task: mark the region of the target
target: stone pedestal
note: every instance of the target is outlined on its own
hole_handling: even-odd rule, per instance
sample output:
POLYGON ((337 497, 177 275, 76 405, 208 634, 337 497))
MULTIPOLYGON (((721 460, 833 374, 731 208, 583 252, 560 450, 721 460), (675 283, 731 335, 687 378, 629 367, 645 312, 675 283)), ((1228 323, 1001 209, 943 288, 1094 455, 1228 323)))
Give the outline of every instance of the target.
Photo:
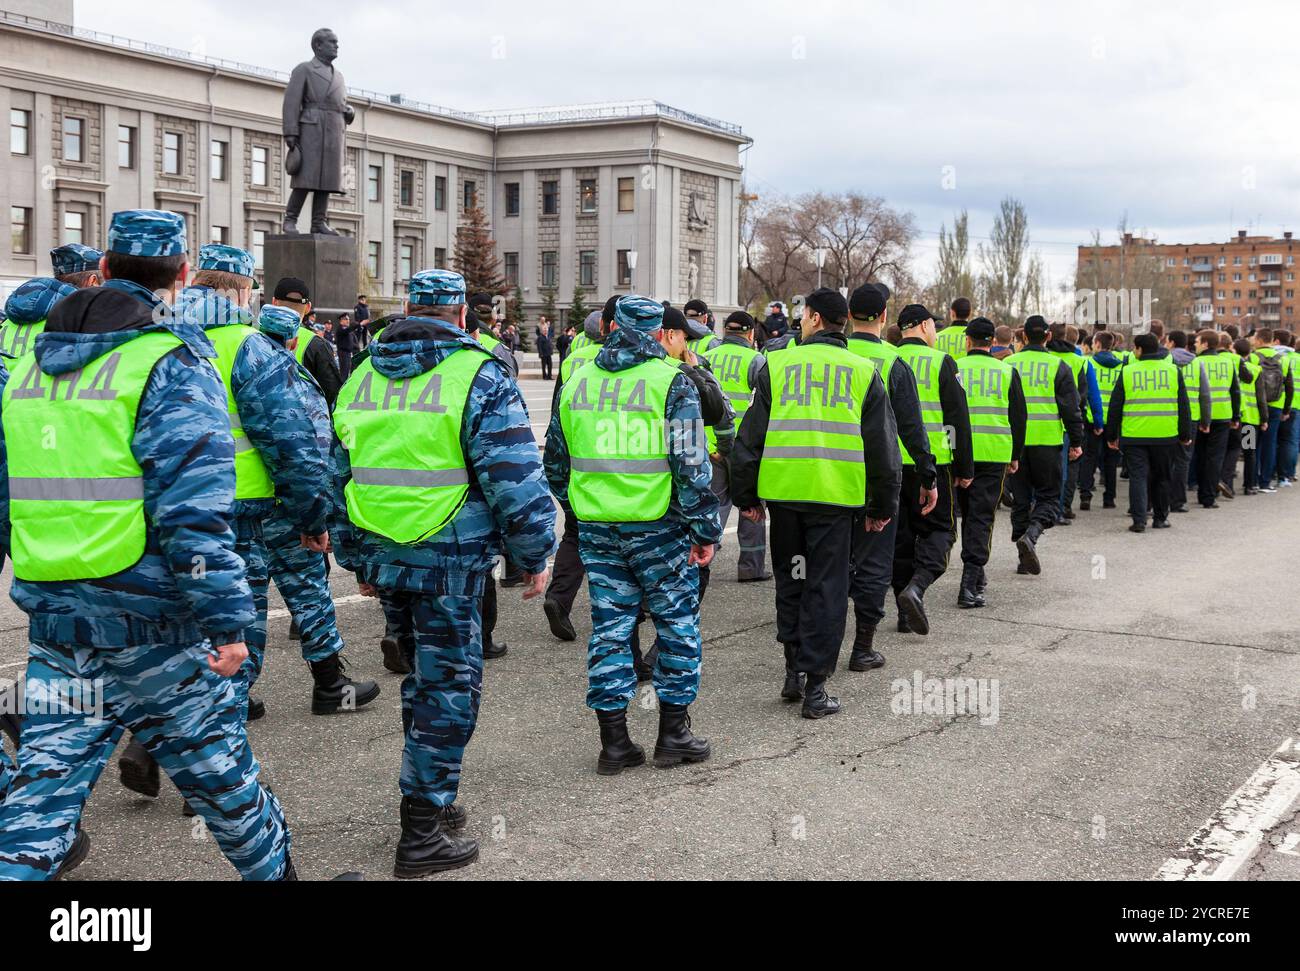
POLYGON ((319 319, 334 319, 342 312, 352 313, 358 293, 358 253, 356 240, 347 236, 305 234, 301 235, 271 235, 266 238, 264 250, 266 299, 268 303, 278 281, 285 277, 295 277, 305 282, 310 291, 312 305, 319 319))

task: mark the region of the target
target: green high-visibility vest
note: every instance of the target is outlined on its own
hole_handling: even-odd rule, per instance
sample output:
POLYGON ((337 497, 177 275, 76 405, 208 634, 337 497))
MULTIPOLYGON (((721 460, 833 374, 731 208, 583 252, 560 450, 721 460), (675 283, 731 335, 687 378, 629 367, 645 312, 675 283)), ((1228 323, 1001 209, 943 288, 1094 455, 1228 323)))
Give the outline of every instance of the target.
POLYGON ((146 543, 143 473, 132 452, 138 407, 156 362, 183 342, 168 332, 142 334, 97 358, 78 371, 54 377, 40 371, 34 352, 17 361, 3 395, 3 426, 8 456, 11 533, 10 553, 17 579, 44 582, 100 579, 134 566, 143 555, 146 543))
POLYGON ((860 509, 866 502, 866 471, 861 428, 865 399, 876 372, 874 363, 838 347, 820 342, 791 347, 769 362, 772 404, 759 470, 758 493, 763 500, 806 502, 860 509))
POLYGON ((688 349, 697 356, 701 356, 720 345, 721 341, 712 333, 703 337, 688 342, 688 349))
MULTIPOLYGON (((1065 361, 1071 370, 1074 387, 1079 390, 1081 376, 1088 364, 1086 357, 1067 351, 1048 351, 1054 356, 1065 361)), ((1079 391, 1081 408, 1088 408, 1088 395, 1084 390, 1079 391)))
POLYGON ((672 493, 666 410, 669 389, 680 372, 677 367, 662 358, 652 358, 627 370, 607 372, 594 362, 585 363, 561 389, 560 419, 570 456, 569 501, 579 522, 654 522, 667 513, 672 493))
POLYGON ((1211 397, 1211 413, 1208 420, 1217 421, 1232 420, 1231 388, 1236 372, 1236 355, 1218 351, 1197 356, 1196 360, 1204 364, 1205 374, 1211 397))
POLYGON ((430 370, 416 377, 393 380, 376 371, 372 359, 363 362, 340 391, 332 421, 340 441, 350 454, 351 478, 344 490, 349 520, 360 528, 402 544, 415 544, 436 535, 451 522, 464 504, 469 490, 469 475, 461 443, 464 412, 474 379, 490 355, 480 349, 461 347, 430 370))
POLYGON ((966 355, 966 323, 953 323, 936 334, 936 348, 940 350, 959 361, 966 355))
MULTIPOLYGON (((1294 397, 1300 394, 1300 352, 1294 351, 1286 355, 1286 362, 1290 364, 1290 371, 1293 382, 1293 409, 1295 404, 1294 397)), ((1285 398, 1285 390, 1283 390, 1283 398, 1285 398)))
MULTIPOLYGON (((723 392, 727 397, 735 413, 735 420, 737 429, 752 403, 753 390, 750 386, 748 376, 754 360, 762 355, 751 346, 723 342, 702 354, 708 362, 723 392)), ((713 427, 709 427, 705 431, 711 453, 716 451, 717 441, 713 427)))
POLYGON ((569 351, 570 356, 573 352, 597 343, 585 334, 581 333, 575 335, 570 344, 569 351))
MULTIPOLYGON (((871 361, 879 372, 888 393, 892 388, 890 380, 894 364, 898 359, 898 350, 895 346, 884 341, 876 341, 850 338, 847 342, 848 349, 859 356, 871 361)), ((900 436, 898 444, 901 456, 909 456, 900 436)))
POLYGON ((493 352, 497 347, 501 345, 501 341, 491 335, 484 329, 480 327, 476 337, 477 342, 488 351, 493 352))
MULTIPOLYGON (((911 369, 916 379, 922 415, 930 445, 937 466, 950 465, 953 460, 952 445, 945 425, 940 392, 940 375, 943 364, 948 355, 944 352, 923 344, 903 343, 897 347, 898 355, 911 369)), ((913 458, 903 449, 901 458, 904 465, 915 465, 913 458)))
POLYGON ((304 363, 305 353, 309 346, 312 339, 318 336, 313 330, 304 326, 300 326, 297 335, 297 344, 294 351, 295 358, 300 365, 304 363))
POLYGON ((561 385, 567 383, 576 369, 582 365, 594 360, 604 345, 589 341, 586 345, 570 352, 562 363, 560 369, 561 385))
POLYGON ((1257 398, 1256 382, 1262 370, 1261 365, 1248 359, 1243 362, 1250 378, 1240 380, 1241 388, 1241 414, 1240 419, 1242 423, 1257 426, 1261 423, 1262 419, 1257 398))
POLYGON ((962 356, 958 363, 959 378, 966 394, 971 422, 974 458, 975 462, 1009 463, 1012 455, 1012 434, 1009 413, 1011 398, 1010 393, 1014 369, 1009 365, 986 354, 962 356))
MULTIPOLYGON (((1269 347, 1259 348, 1255 353, 1256 358, 1272 358, 1277 356, 1277 352, 1275 348, 1269 347)), ((1284 383, 1282 389, 1277 398, 1268 402, 1270 408, 1282 408, 1285 402, 1286 393, 1284 383)), ((1287 361, 1278 361, 1284 379, 1287 373, 1287 361)))
POLYGON ((1197 357, 1181 367, 1189 402, 1192 422, 1199 425, 1202 421, 1200 405, 1200 393, 1205 372, 1201 358, 1197 357))
POLYGON ((1094 371, 1096 375, 1102 403, 1102 420, 1103 426, 1108 419, 1110 402, 1114 389, 1120 377, 1122 365, 1117 365, 1113 367, 1106 367, 1094 361, 1094 371))
POLYGON ((11 320, 5 320, 0 325, 0 356, 11 358, 19 358, 33 350, 36 337, 45 331, 46 321, 22 324, 11 320))
POLYGON ((1177 437, 1179 431, 1178 388, 1179 369, 1168 356, 1160 359, 1137 359, 1123 368, 1122 378, 1125 396, 1121 429, 1121 438, 1161 439, 1177 437))
POLYGON ((1009 356, 1005 362, 1019 371, 1027 408, 1026 446, 1063 445, 1065 430, 1058 408, 1055 389, 1055 380, 1059 370, 1061 358, 1041 350, 1025 350, 1009 356))
POLYGON ((228 410, 235 447, 236 499, 240 501, 275 497, 274 483, 261 456, 244 431, 232 387, 232 372, 237 353, 245 341, 261 332, 250 327, 236 324, 209 329, 204 332, 216 349, 217 357, 213 363, 222 379, 227 395, 228 410))

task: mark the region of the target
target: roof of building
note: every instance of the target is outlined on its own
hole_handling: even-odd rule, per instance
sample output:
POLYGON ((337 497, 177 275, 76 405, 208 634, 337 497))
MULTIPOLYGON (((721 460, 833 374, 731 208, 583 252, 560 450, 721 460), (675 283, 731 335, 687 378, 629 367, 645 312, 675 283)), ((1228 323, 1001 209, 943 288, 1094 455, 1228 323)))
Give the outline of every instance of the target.
MULTIPOLYGON (((402 94, 387 94, 349 86, 348 93, 351 98, 387 104, 430 115, 495 128, 507 128, 585 123, 657 117, 703 128, 740 140, 750 141, 739 125, 686 111, 652 100, 482 111, 462 111, 409 98, 402 94)), ((0 24, 57 34, 81 41, 185 63, 218 68, 223 71, 281 83, 288 83, 289 73, 196 53, 0 10, 0 24)))

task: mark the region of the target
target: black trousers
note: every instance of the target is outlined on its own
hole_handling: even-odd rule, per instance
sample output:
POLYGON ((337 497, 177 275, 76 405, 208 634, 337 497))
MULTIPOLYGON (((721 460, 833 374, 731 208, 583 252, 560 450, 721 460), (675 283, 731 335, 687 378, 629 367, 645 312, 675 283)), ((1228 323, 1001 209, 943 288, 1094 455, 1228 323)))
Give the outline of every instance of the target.
POLYGON ((1229 424, 1225 422, 1213 422, 1208 433, 1198 432, 1195 458, 1197 465, 1197 481, 1198 501, 1204 506, 1210 506, 1215 502, 1228 443, 1229 424))
MULTIPOLYGON (((1243 489, 1255 489, 1258 485, 1258 457, 1257 446, 1261 433, 1257 425, 1243 425, 1239 437, 1241 444, 1241 456, 1243 464, 1243 489)), ((1229 479, 1229 486, 1233 481, 1229 479)))
POLYGON ((775 503, 769 507, 769 530, 776 590, 777 639, 793 653, 793 667, 802 673, 828 677, 836 667, 846 627, 853 515, 850 511, 802 512, 775 503))
POLYGON ((1166 444, 1125 444, 1124 448, 1130 472, 1130 513, 1135 524, 1145 525, 1149 509, 1153 512, 1155 521, 1162 522, 1167 519, 1170 507, 1170 489, 1175 450, 1181 447, 1177 441, 1166 444))
MULTIPOLYGON (((330 197, 329 193, 318 191, 312 193, 312 227, 318 226, 326 221, 330 197)), ((308 194, 312 190, 302 189, 294 189, 286 206, 286 218, 296 221, 303 208, 308 194)))
POLYGON ((854 604, 857 625, 875 627, 884 617, 885 600, 892 583, 898 521, 896 516, 880 533, 868 532, 865 527, 865 511, 854 517, 852 525, 850 596, 854 604))
POLYGON ((543 380, 551 380, 553 368, 553 356, 549 354, 540 356, 543 380))
POLYGON ((1079 492, 1084 499, 1090 501, 1098 478, 1103 492, 1103 501, 1113 503, 1116 499, 1118 470, 1121 460, 1121 452, 1108 448, 1104 434, 1100 436, 1089 434, 1086 439, 1083 455, 1080 460, 1079 483, 1079 492))
POLYGON ((1013 510, 1011 516, 1013 541, 1018 539, 1034 524, 1043 532, 1053 527, 1060 513, 1062 485, 1061 445, 1033 445, 1024 447, 1017 472, 1012 475, 1013 510))
POLYGON ((946 572, 951 551, 956 539, 956 507, 950 466, 939 466, 937 478, 938 502, 929 515, 922 516, 920 500, 921 481, 914 466, 904 465, 903 470, 893 572, 893 586, 896 594, 915 581, 924 591, 946 572))
POLYGON ((544 599, 557 601, 568 614, 585 577, 585 569, 578 552, 578 521, 567 504, 562 504, 564 515, 564 529, 554 562, 552 576, 544 599))
POLYGON ((962 561, 967 566, 982 568, 988 563, 996 514, 1006 475, 1007 465, 1003 463, 976 462, 974 476, 970 488, 956 490, 962 518, 962 561))
POLYGON ((1241 460, 1242 450, 1242 429, 1229 426, 1226 450, 1220 475, 1220 479, 1230 490, 1235 487, 1236 472, 1237 466, 1241 460))

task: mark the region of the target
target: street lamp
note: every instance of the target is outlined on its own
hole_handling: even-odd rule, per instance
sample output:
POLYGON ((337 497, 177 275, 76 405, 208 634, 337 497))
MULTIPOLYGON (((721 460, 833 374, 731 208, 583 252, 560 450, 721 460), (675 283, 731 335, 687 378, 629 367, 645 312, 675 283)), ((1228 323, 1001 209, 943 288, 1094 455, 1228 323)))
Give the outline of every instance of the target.
POLYGON ((817 247, 814 251, 814 255, 818 270, 818 289, 822 288, 822 273, 827 255, 827 250, 821 247, 817 247))
POLYGON ((626 257, 629 272, 629 287, 634 289, 634 276, 638 258, 638 252, 634 249, 627 251, 626 257))

